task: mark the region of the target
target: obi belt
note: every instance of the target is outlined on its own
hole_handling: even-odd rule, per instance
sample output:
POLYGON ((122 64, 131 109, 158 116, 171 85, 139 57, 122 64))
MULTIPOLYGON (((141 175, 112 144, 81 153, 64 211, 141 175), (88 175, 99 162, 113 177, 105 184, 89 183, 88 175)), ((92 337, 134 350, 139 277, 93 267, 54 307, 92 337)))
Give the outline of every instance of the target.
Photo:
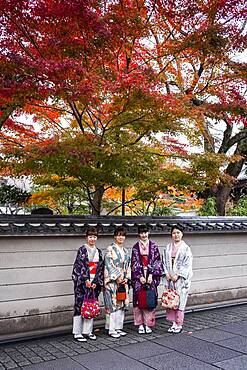
POLYGON ((143 267, 147 267, 148 265, 148 255, 143 255, 141 256, 143 267))
POLYGON ((90 279, 93 279, 95 276, 97 269, 98 262, 89 262, 89 269, 90 275, 90 279))

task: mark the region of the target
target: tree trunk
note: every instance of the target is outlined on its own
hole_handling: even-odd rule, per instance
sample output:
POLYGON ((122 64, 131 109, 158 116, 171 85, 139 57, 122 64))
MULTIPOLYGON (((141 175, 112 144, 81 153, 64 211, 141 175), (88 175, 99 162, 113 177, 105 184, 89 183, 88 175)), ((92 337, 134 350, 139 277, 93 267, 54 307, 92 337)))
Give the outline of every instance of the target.
MULTIPOLYGON (((236 162, 230 162, 225 171, 225 175, 226 174, 233 179, 235 179, 235 183, 236 182, 238 177, 242 170, 244 163, 246 163, 247 155, 247 150, 246 152, 247 144, 247 139, 242 139, 244 140, 239 141, 235 150, 234 154, 237 155, 241 155, 242 157, 243 158, 236 162)), ((234 187, 234 183, 230 184, 231 183, 225 184, 227 183, 221 183, 217 186, 217 190, 215 191, 211 189, 214 194, 216 198, 216 206, 218 214, 224 216, 226 213, 226 204, 230 196, 231 191, 234 187)))
POLYGON ((224 184, 220 184, 217 188, 217 190, 215 194, 216 200, 216 207, 218 215, 225 216, 226 212, 226 204, 229 198, 230 194, 232 188, 228 185, 224 184))
POLYGON ((102 200, 104 192, 105 191, 104 186, 100 186, 98 187, 97 187, 94 193, 93 198, 91 202, 92 210, 92 215, 97 215, 99 216, 101 212, 101 208, 102 200))

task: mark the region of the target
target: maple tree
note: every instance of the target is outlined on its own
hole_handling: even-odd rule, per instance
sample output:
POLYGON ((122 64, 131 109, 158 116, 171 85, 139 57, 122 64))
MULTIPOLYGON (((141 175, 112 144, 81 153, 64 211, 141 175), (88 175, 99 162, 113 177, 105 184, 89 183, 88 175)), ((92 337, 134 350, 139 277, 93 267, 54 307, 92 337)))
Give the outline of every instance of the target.
POLYGON ((17 214, 19 211, 23 209, 23 205, 24 207, 28 201, 30 197, 30 193, 29 192, 18 187, 12 184, 3 183, 1 184, 0 185, 0 206, 1 204, 0 212, 3 213, 17 214))
POLYGON ((190 108, 190 113, 188 117, 190 124, 194 122, 203 141, 204 154, 196 159, 195 165, 208 176, 209 173, 213 174, 219 164, 217 158, 225 156, 225 163, 221 167, 221 176, 216 176, 214 181, 205 182, 205 186, 209 186, 212 194, 216 196, 216 206, 219 214, 225 214, 225 205, 230 193, 233 184, 246 162, 246 145, 247 141, 246 118, 246 62, 235 59, 235 55, 240 54, 245 50, 246 42, 245 26, 246 22, 246 6, 245 1, 194 1, 178 0, 176 1, 157 1, 151 29, 153 37, 153 46, 149 53, 156 56, 155 60, 161 78, 166 86, 167 94, 180 96, 180 105, 184 104, 182 109, 190 108), (212 160, 211 166, 214 172, 208 171, 212 160), (234 150, 235 157, 231 155, 234 150))
POLYGON ((77 193, 84 188, 84 197, 89 203, 92 209, 97 206, 100 208, 103 195, 106 190, 112 187, 120 188, 125 187, 127 188, 135 183, 147 182, 148 178, 158 178, 158 172, 161 165, 164 161, 165 156, 155 155, 161 152, 151 144, 137 143, 132 147, 127 145, 132 136, 125 133, 125 140, 113 146, 113 142, 108 143, 104 141, 104 145, 97 145, 97 138, 93 135, 81 135, 78 130, 70 132, 68 136, 68 129, 65 134, 55 137, 38 141, 30 145, 27 143, 24 149, 16 146, 16 150, 11 150, 6 156, 3 167, 9 166, 10 173, 15 173, 24 175, 28 175, 32 174, 34 183, 54 189, 49 195, 65 192, 77 193), (95 204, 95 189, 99 183, 102 187, 102 196, 99 204, 95 204))
MULTIPOLYGON (((243 144, 246 137, 246 129, 235 135, 235 126, 244 127, 246 110, 243 91, 245 78, 243 63, 234 61, 232 54, 243 51, 245 39, 243 26, 245 17, 244 1, 200 1, 176 0, 124 1, 63 0, 19 1, 0 0, 1 31, 3 36, 0 41, 1 54, 0 67, 2 86, 0 104, 1 110, 0 123, 3 127, 4 143, 17 137, 9 134, 9 130, 21 131, 16 122, 22 112, 30 113, 47 131, 40 140, 32 129, 22 125, 27 142, 29 133, 30 147, 19 140, 19 155, 25 147, 31 158, 22 157, 22 164, 31 162, 36 149, 36 159, 42 159, 43 171, 51 175, 58 174, 63 178, 65 174, 60 175, 59 164, 66 173, 65 164, 72 160, 71 152, 80 153, 86 163, 74 162, 75 171, 67 171, 66 176, 75 176, 76 171, 84 183, 94 213, 99 214, 104 193, 109 186, 123 187, 131 185, 142 172, 147 174, 145 181, 139 182, 139 192, 145 199, 152 190, 154 194, 163 187, 179 183, 185 187, 204 188, 209 185, 218 197, 218 209, 221 214, 222 190, 231 187, 231 181, 244 161, 244 157, 228 155, 229 150, 237 143, 236 154, 243 155, 243 144), (201 155, 189 155, 181 150, 181 145, 173 146, 171 135, 185 134, 192 145, 199 145, 203 139, 205 153, 201 155), (215 140, 211 130, 219 122, 225 122, 225 128, 221 147, 215 140), (59 131, 69 128, 77 127, 80 131, 70 141, 67 137, 60 146, 61 138, 59 131), (183 172, 176 162, 176 158, 184 159, 185 167, 183 172), (44 155, 45 148, 53 148, 54 157, 44 155), (163 142, 153 135, 159 132, 163 133, 163 142), (156 162, 157 171, 147 170, 156 162), (167 156, 175 159, 167 166, 167 156), (138 164, 144 157, 143 171, 138 164), (53 135, 57 127, 59 135, 53 135), (144 146, 148 141, 150 148, 144 146)), ((35 166, 29 166, 29 170, 35 172, 35 166)))
POLYGON ((25 206, 33 211, 35 209, 42 207, 46 207, 54 211, 58 214, 89 214, 90 207, 88 206, 87 197, 84 190, 80 186, 75 187, 74 184, 66 183, 67 178, 63 181, 55 180, 55 181, 51 178, 49 179, 49 183, 53 183, 52 185, 48 185, 48 181, 46 181, 44 186, 40 185, 40 182, 43 183, 44 179, 39 179, 35 178, 35 186, 29 199, 25 206))
MULTIPOLYGON (((163 185, 164 192, 159 190, 155 194, 151 188, 149 196, 140 192, 137 184, 137 188, 134 186, 126 190, 125 199, 125 215, 166 216, 173 216, 180 212, 197 211, 202 206, 203 200, 198 200, 195 193, 191 193, 184 191, 179 191, 173 187, 163 185)), ((104 209, 116 215, 119 215, 122 207, 122 195, 120 189, 112 188, 107 190, 104 199, 103 198, 104 209)))
MULTIPOLYGON (((73 138, 70 149, 80 143, 81 149, 76 147, 75 152, 80 152, 86 162, 86 170, 80 162, 75 165, 78 178, 82 179, 87 188, 90 183, 89 198, 94 213, 99 214, 103 193, 110 184, 123 186, 134 180, 139 173, 133 164, 141 161, 141 153, 144 154, 142 138, 150 139, 150 135, 156 132, 168 130, 178 130, 180 125, 176 117, 168 112, 169 101, 164 101, 162 94, 158 93, 158 82, 154 80, 155 71, 139 61, 142 47, 139 41, 146 34, 145 23, 149 14, 144 2, 137 3, 130 1, 125 4, 119 3, 92 1, 67 2, 63 1, 20 2, 18 7, 11 6, 10 2, 4 1, 3 26, 13 37, 3 41, 2 45, 7 46, 3 64, 11 68, 10 57, 13 53, 23 68, 17 68, 17 72, 24 69, 24 74, 28 81, 14 74, 15 79, 22 82, 15 88, 22 93, 22 86, 26 84, 32 92, 32 100, 24 94, 25 105, 21 107, 23 111, 32 113, 39 118, 41 112, 60 112, 60 118, 80 128, 81 135, 73 138), (94 165, 86 159, 94 157, 94 165), (108 170, 113 163, 116 170, 108 170)), ((5 89, 11 96, 5 105, 18 104, 18 94, 11 84, 13 77, 5 73, 4 77, 5 89)), ((61 153, 54 159, 57 164, 65 159, 61 153)), ((58 125, 57 117, 53 118, 49 113, 46 118, 58 125)), ((42 144, 47 148, 49 143, 43 140, 42 144)), ((144 165, 141 171, 146 171, 148 167, 144 165)), ((150 164, 150 160, 146 160, 146 164, 150 164)))

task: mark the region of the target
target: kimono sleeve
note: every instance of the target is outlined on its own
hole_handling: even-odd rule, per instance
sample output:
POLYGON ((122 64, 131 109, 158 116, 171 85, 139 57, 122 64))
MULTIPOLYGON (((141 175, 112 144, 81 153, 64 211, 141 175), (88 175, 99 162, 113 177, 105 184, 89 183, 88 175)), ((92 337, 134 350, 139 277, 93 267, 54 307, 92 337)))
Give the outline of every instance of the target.
POLYGON ((99 286, 103 286, 103 279, 104 267, 104 263, 101 250, 98 249, 99 255, 99 261, 97 267, 96 274, 92 282, 93 283, 99 286))
POLYGON ((108 279, 111 281, 116 281, 120 276, 121 278, 121 271, 116 267, 114 263, 112 247, 111 246, 107 248, 105 256, 105 270, 107 270, 108 279))
POLYGON ((126 278, 129 280, 131 280, 131 259, 127 250, 127 259, 126 264, 127 264, 126 268, 127 266, 126 271, 126 278))
POLYGON ((139 251, 137 245, 134 245, 132 250, 131 261, 131 279, 134 280, 139 280, 143 275, 142 267, 140 261, 140 256, 139 251))
POLYGON ((177 268, 177 274, 187 280, 188 278, 189 280, 192 276, 192 264, 193 258, 191 250, 189 246, 187 246, 183 258, 181 262, 177 268))
POLYGON ((85 283, 86 280, 90 280, 90 276, 88 266, 88 260, 87 255, 84 248, 82 247, 78 250, 77 254, 73 267, 72 273, 72 277, 73 281, 77 283, 77 285, 79 285, 85 283))
POLYGON ((170 246, 166 246, 164 249, 163 254, 163 260, 164 274, 165 276, 168 272, 169 274, 169 260, 168 247, 170 246))
POLYGON ((153 253, 153 259, 152 268, 152 272, 151 272, 153 276, 160 277, 163 275, 164 271, 163 265, 160 254, 158 246, 155 243, 153 247, 154 248, 153 253))

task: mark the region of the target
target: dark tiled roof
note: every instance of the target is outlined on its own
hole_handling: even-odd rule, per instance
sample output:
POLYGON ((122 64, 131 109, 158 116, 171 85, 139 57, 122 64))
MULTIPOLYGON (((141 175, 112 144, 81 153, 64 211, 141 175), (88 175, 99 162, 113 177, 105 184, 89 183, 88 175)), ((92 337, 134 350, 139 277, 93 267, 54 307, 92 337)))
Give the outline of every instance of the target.
POLYGON ((137 234, 137 229, 139 224, 148 224, 151 234, 169 233, 172 226, 178 224, 183 227, 185 233, 194 233, 217 232, 221 233, 230 232, 247 232, 247 217, 136 217, 128 216, 124 217, 112 216, 68 216, 46 215, 0 215, 0 235, 4 236, 27 235, 33 236, 60 235, 79 235, 83 234, 88 226, 97 226, 101 234, 112 234, 114 230, 117 226, 125 226, 129 234, 137 234))

